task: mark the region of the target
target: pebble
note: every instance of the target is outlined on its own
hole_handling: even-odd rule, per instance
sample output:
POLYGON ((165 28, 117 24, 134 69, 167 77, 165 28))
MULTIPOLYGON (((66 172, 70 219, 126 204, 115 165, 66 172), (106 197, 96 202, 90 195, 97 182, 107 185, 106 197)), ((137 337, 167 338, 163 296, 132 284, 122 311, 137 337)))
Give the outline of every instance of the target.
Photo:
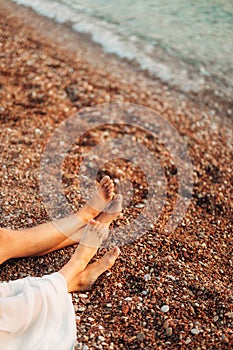
POLYGON ((151 278, 150 274, 146 274, 144 277, 145 282, 146 281, 149 281, 151 278))
POLYGON ((191 329, 191 333, 194 335, 198 335, 200 332, 200 330, 196 328, 192 328, 194 329, 191 329))
POLYGON ((169 327, 167 328, 165 334, 166 332, 166 336, 171 336, 173 332, 173 331, 172 327, 169 327))
POLYGON ((89 348, 85 343, 84 345, 83 343, 82 350, 89 350, 89 348))
POLYGON ((169 306, 167 305, 163 305, 160 310, 165 313, 169 311, 169 306))
POLYGON ((131 297, 127 297, 123 299, 126 301, 132 301, 132 298, 131 297))
POLYGON ((139 333, 138 333, 136 337, 137 337, 138 340, 143 340, 145 338, 145 334, 141 332, 139 333))
POLYGON ((107 309, 108 308, 111 308, 113 306, 111 305, 113 304, 110 303, 106 304, 107 309))
POLYGON ((98 335, 98 340, 102 342, 106 340, 105 339, 104 337, 100 335, 99 337, 98 335))
POLYGON ((81 312, 83 312, 87 309, 84 307, 78 307, 76 311, 81 312))
POLYGON ((134 206, 137 208, 144 208, 145 206, 145 204, 141 203, 137 204, 134 206))
POLYGON ((41 129, 37 128, 35 128, 34 132, 36 133, 34 134, 41 135, 43 133, 41 129))
POLYGON ((79 297, 82 298, 87 298, 89 297, 85 294, 79 294, 79 297))

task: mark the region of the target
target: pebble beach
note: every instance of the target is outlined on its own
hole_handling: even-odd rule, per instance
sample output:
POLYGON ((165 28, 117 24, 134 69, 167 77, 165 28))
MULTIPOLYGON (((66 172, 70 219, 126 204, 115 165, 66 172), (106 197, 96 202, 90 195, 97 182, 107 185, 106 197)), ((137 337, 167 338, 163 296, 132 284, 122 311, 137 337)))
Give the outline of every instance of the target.
MULTIPOLYGON (((0 227, 20 229, 37 225, 50 219, 39 193, 40 161, 48 140, 59 125, 72 115, 88 107, 114 102, 132 103, 149 108, 167 119, 185 140, 193 168, 193 188, 191 201, 184 217, 174 231, 168 232, 163 228, 170 215, 177 190, 177 178, 172 161, 163 147, 156 147, 153 140, 135 127, 122 130, 118 125, 103 129, 92 130, 76 144, 64 163, 62 180, 67 198, 73 210, 77 210, 84 204, 76 174, 82 160, 82 154, 87 154, 103 135, 106 140, 125 132, 141 142, 159 157, 165 170, 168 188, 166 205, 158 220, 143 234, 131 243, 120 246, 121 254, 113 268, 100 277, 91 291, 72 294, 77 324, 77 349, 233 349, 233 260, 232 256, 233 240, 232 233, 233 223, 232 164, 233 156, 231 103, 218 100, 217 106, 214 96, 200 95, 186 95, 156 80, 152 80, 136 66, 105 53, 86 36, 71 31, 68 24, 61 25, 40 16, 30 10, 7 1, 0 0, 0 140, 0 201, 1 208, 0 227)), ((66 263, 76 247, 69 247, 45 256, 34 258, 12 259, 0 265, 0 281, 6 281, 30 276, 40 276, 56 271, 66 263)), ((119 230, 137 215, 143 207, 146 194, 146 181, 141 172, 122 159, 108 163, 98 173, 100 179, 105 173, 116 181, 130 180, 134 187, 135 195, 113 226, 119 230)), ((105 246, 98 251, 97 258, 103 255, 106 250, 105 246)))

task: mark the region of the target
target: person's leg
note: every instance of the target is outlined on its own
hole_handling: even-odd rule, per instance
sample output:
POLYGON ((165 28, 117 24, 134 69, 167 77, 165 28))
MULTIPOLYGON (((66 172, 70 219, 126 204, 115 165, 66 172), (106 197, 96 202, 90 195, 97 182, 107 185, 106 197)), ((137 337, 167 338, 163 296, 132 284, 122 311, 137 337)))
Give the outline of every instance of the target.
POLYGON ((74 277, 79 273, 85 269, 89 262, 96 253, 102 242, 106 234, 106 228, 98 221, 91 220, 86 227, 83 233, 79 244, 74 253, 67 264, 66 263, 59 272, 64 276, 67 282, 68 288, 72 281, 74 277))
MULTIPOLYGON (((99 214, 95 219, 102 223, 105 227, 109 227, 112 222, 118 217, 122 210, 122 196, 120 195, 116 195, 112 201, 110 203, 106 209, 106 211, 99 214)), ((57 250, 64 248, 64 247, 72 245, 80 241, 81 238, 85 227, 82 227, 73 234, 68 238, 67 238, 56 246, 52 245, 48 250, 41 252, 39 252, 34 255, 39 256, 44 255, 57 250)))
POLYGON ((83 233, 78 246, 75 252, 67 264, 63 266, 64 267, 58 271, 62 274, 66 281, 68 291, 71 292, 77 290, 77 287, 81 288, 85 288, 89 287, 94 283, 95 279, 111 265, 108 258, 112 257, 111 261, 116 259, 119 254, 118 248, 114 249, 110 256, 106 256, 104 260, 99 263, 92 265, 92 269, 86 269, 89 262, 96 253, 106 235, 106 226, 98 221, 91 220, 86 227, 83 233))
POLYGON ((114 248, 105 254, 102 258, 91 264, 86 267, 86 268, 71 279, 66 278, 68 288, 68 292, 81 291, 85 291, 91 289, 91 288, 100 275, 111 268, 114 264, 116 260, 120 253, 120 249, 118 247, 114 247, 114 248))
MULTIPOLYGON (((100 213, 112 199, 114 192, 114 188, 113 181, 107 176, 102 179, 96 191, 92 197, 82 209, 80 209, 78 213, 67 218, 43 224, 36 227, 18 231, 12 230, 0 229, 0 264, 10 258, 37 255, 54 247, 66 240, 67 236, 71 235, 91 219, 100 213)), ((74 244, 78 241, 70 240, 65 243, 74 244)))

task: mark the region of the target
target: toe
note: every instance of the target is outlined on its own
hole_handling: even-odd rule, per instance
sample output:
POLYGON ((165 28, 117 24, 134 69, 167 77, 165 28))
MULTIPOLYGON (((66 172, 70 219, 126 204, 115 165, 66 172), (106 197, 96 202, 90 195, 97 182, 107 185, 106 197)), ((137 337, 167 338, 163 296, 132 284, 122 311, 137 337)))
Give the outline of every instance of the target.
POLYGON ((106 268, 108 268, 112 267, 112 266, 117 258, 120 254, 120 249, 118 247, 114 247, 114 248, 105 254, 103 258, 103 262, 106 268))
POLYGON ((92 219, 92 220, 89 221, 87 225, 87 227, 88 231, 92 232, 95 231, 96 221, 92 219))
POLYGON ((107 176, 107 175, 103 177, 100 183, 102 184, 106 184, 107 183, 111 180, 109 176, 107 176))
POLYGON ((101 223, 98 221, 96 221, 95 224, 95 231, 99 231, 101 227, 101 223))
POLYGON ((115 196, 114 200, 117 201, 122 201, 122 196, 123 195, 119 194, 115 196))

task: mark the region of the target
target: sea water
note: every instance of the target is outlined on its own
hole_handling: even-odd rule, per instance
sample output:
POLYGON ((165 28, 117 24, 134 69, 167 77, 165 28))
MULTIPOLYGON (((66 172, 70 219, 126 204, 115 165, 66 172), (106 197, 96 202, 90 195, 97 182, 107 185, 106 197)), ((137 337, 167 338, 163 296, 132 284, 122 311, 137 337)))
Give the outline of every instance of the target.
POLYGON ((163 81, 180 87, 184 91, 198 91, 204 87, 207 79, 214 81, 217 86, 226 88, 229 94, 233 88, 233 2, 228 0, 140 0, 14 0, 19 4, 29 6, 39 13, 61 23, 66 22, 72 23, 72 28, 77 31, 91 34, 93 41, 102 45, 105 51, 116 54, 121 57, 137 62, 142 68, 163 81))

